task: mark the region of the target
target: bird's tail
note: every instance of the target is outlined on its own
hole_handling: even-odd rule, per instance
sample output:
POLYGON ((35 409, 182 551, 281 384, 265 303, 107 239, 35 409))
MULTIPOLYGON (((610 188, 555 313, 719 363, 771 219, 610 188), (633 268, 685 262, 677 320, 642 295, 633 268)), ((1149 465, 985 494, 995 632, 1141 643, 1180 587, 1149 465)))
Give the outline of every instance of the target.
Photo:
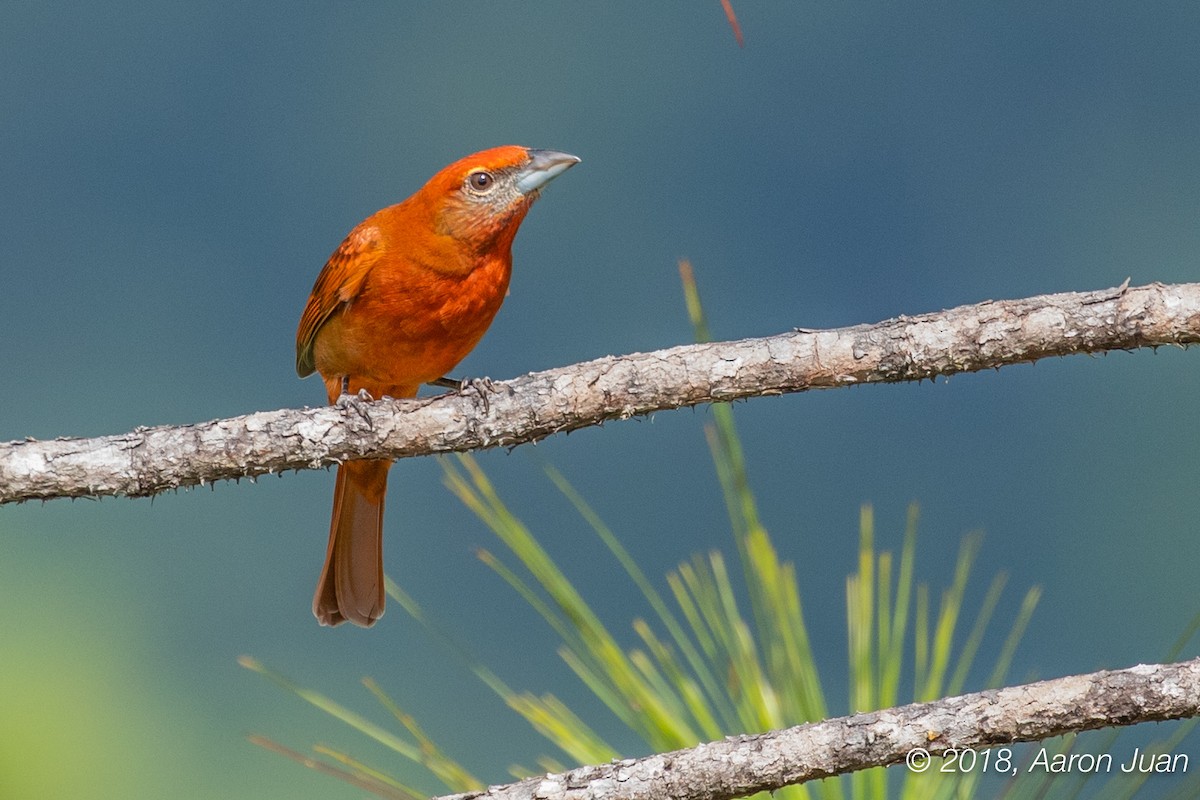
POLYGON ((314 614, 322 625, 336 626, 346 620, 363 627, 370 627, 384 612, 385 601, 382 562, 382 521, 388 471, 392 462, 388 460, 356 460, 338 466, 331 529, 326 557, 313 602, 314 614))

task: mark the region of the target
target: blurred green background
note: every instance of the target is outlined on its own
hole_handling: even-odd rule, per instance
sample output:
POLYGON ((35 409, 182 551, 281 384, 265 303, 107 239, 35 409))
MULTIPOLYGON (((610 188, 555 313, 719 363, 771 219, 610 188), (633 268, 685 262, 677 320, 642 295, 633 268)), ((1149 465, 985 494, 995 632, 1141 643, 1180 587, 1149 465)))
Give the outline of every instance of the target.
MULTIPOLYGON (((405 197, 446 162, 502 142, 567 150, 584 161, 550 188, 517 237, 511 298, 459 374, 498 377, 689 341, 675 261, 692 258, 717 338, 859 323, 982 300, 1200 277, 1200 3, 735 3, 747 41, 739 50, 718 3, 69 3, 7 2, 0 11, 0 368, 6 376, 0 439, 95 435, 322 402, 322 388, 293 374, 295 325, 316 273, 346 232, 368 213, 405 197)), ((245 733, 264 733, 299 749, 320 740, 386 764, 381 749, 235 665, 242 652, 383 719, 357 681, 370 673, 456 755, 492 782, 547 747, 395 606, 375 630, 319 629, 308 608, 325 546, 333 475, 312 471, 141 500, 57 501, 0 510, 0 797, 359 797, 362 793, 247 744, 245 733)), ((854 568, 859 504, 875 503, 882 546, 898 546, 906 503, 922 503, 921 577, 943 586, 963 532, 987 531, 979 575, 1011 572, 1010 614, 1025 585, 1047 589, 1016 662, 1019 679, 1155 661, 1198 609, 1197 354, 1172 350, 1051 361, 920 385, 876 386, 748 402, 736 409, 763 515, 785 557, 796 560, 813 635, 836 700, 845 658, 843 579, 854 568)), ((732 545, 697 408, 607 426, 480 458, 493 480, 619 631, 643 607, 541 470, 556 464, 618 532, 650 575, 659 575, 694 551, 732 545)), ((473 554, 491 535, 442 488, 439 466, 427 458, 394 468, 387 522, 387 570, 517 688, 552 690, 578 704, 614 742, 640 753, 556 661, 553 635, 473 554)))

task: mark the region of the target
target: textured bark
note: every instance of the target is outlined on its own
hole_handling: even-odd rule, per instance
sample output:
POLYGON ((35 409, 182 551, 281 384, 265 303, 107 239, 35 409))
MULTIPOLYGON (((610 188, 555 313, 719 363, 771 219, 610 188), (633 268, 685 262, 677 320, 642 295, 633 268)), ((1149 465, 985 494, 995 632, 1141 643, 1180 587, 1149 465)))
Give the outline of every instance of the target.
POLYGON ((706 403, 875 382, 912 381, 1057 356, 1166 345, 1184 345, 1200 341, 1200 284, 1156 285, 985 302, 941 312, 831 330, 799 330, 770 337, 675 347, 649 353, 603 358, 427 399, 376 402, 344 401, 340 406, 272 411, 190 425, 138 429, 127 434, 95 438, 0 443, 0 504, 33 499, 114 495, 145 496, 176 488, 291 469, 317 468, 363 456, 395 458, 523 444, 557 433, 651 412, 706 403))
POLYGON ((1176 664, 1150 665, 1069 677, 840 718, 757 735, 733 737, 685 750, 575 769, 476 792, 443 796, 440 800, 725 800, 843 773, 905 761, 918 747, 935 756, 950 750, 994 748, 1016 742, 1039 740, 1075 731, 1200 715, 1200 659, 1176 664))

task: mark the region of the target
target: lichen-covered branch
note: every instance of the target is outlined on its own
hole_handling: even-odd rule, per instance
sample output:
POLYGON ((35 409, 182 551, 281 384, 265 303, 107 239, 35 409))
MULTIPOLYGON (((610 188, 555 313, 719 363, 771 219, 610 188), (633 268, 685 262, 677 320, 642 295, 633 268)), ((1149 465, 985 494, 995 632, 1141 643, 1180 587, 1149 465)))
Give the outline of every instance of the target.
MULTIPOLYGON (((1177 664, 1149 665, 1056 679, 824 721, 757 735, 733 737, 684 750, 575 769, 469 793, 444 796, 433 800, 727 800, 838 774, 911 760, 910 767, 920 769, 922 751, 937 756, 952 750, 998 748, 1017 742, 1040 740, 1070 732, 1200 715, 1200 659, 1177 664)), ((1129 754, 1111 754, 1114 775, 1129 754)), ((937 778, 935 762, 930 770, 933 781, 937 778)), ((1021 767, 1014 759, 1011 769, 1021 767)))
POLYGON ((945 311, 832 330, 798 330, 770 337, 692 345, 585 362, 432 398, 273 411, 189 425, 137 429, 126 434, 96 438, 0 443, 0 504, 32 499, 113 495, 146 496, 178 487, 294 469, 315 468, 366 455, 395 458, 523 444, 560 432, 656 411, 706 403, 875 382, 910 381, 1031 361, 1050 356, 1200 342, 1200 284, 1154 285, 986 302, 945 311))

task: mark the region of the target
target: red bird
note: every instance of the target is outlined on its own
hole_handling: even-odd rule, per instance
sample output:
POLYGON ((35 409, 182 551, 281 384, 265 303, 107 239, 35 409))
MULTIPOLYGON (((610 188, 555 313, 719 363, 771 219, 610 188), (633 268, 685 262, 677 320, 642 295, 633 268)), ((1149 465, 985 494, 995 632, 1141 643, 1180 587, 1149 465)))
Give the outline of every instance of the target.
MULTIPOLYGON (((316 280, 298 327, 296 369, 301 377, 320 372, 331 404, 344 392, 403 398, 416 396, 419 385, 439 379, 455 367, 481 339, 504 300, 511 273, 511 245, 523 219, 544 186, 581 159, 565 153, 505 145, 476 153, 445 167, 407 200, 376 212, 354 228, 329 259, 316 280)), ((382 562, 382 515, 390 460, 355 460, 338 466, 328 550, 312 606, 319 623, 332 626, 348 621, 366 628, 383 614, 385 602, 382 562)))

